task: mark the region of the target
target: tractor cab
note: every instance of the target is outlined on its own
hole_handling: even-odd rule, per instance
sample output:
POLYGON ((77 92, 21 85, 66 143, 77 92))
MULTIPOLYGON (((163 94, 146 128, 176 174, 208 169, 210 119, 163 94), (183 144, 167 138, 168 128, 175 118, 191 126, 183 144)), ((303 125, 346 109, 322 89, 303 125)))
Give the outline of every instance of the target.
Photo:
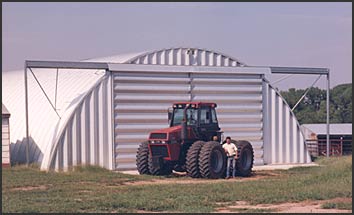
POLYGON ((216 139, 221 140, 221 136, 220 127, 219 127, 215 108, 218 106, 214 103, 192 102, 187 102, 185 103, 174 103, 172 107, 168 109, 169 126, 172 127, 178 126, 182 126, 182 130, 184 129, 183 127, 186 126, 186 130, 189 130, 190 127, 197 139, 202 139, 206 141, 216 139))

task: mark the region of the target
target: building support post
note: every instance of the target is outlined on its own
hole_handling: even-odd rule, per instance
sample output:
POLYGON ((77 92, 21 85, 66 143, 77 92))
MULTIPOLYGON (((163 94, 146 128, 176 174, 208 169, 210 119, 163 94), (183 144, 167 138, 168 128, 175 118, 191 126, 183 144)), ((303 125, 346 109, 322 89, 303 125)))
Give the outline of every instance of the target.
POLYGON ((327 123, 326 128, 327 132, 326 137, 327 148, 326 149, 327 153, 327 157, 329 157, 329 146, 330 142, 329 141, 330 128, 330 124, 329 109, 330 111, 329 107, 330 87, 330 78, 329 71, 328 69, 327 80, 327 88, 326 105, 326 125, 327 123))
POLYGON ((28 88, 27 71, 27 62, 25 62, 24 71, 25 90, 25 106, 26 124, 26 162, 27 168, 29 165, 29 128, 28 105, 28 88))
POLYGON ((108 69, 106 69, 106 75, 108 75, 110 79, 111 85, 110 94, 111 92, 111 125, 112 143, 112 170, 117 170, 116 155, 117 151, 116 153, 115 134, 116 134, 115 127, 115 116, 114 112, 115 108, 114 97, 115 97, 114 90, 114 73, 112 72, 108 69))

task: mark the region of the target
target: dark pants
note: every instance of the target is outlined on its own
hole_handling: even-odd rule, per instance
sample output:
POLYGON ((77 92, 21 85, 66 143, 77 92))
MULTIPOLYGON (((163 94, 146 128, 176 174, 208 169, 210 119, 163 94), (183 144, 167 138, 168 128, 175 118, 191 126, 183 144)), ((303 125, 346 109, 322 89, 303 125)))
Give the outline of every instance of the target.
POLYGON ((236 161, 235 156, 228 156, 227 159, 227 166, 226 173, 226 177, 229 177, 230 176, 230 172, 231 162, 232 164, 233 169, 232 173, 232 176, 235 177, 236 169, 236 161))

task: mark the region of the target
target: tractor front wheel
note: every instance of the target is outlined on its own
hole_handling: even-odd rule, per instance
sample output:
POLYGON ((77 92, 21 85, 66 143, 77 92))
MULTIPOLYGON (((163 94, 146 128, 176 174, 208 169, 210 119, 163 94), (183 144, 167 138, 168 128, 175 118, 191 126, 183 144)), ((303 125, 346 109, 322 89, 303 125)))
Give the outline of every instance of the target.
POLYGON ((170 175, 172 172, 172 166, 167 163, 164 163, 158 166, 154 166, 153 164, 153 160, 151 156, 149 154, 148 160, 148 164, 149 170, 152 175, 170 175))
POLYGON ((148 162, 149 152, 148 145, 148 141, 144 141, 146 142, 142 142, 139 146, 136 157, 136 163, 139 174, 151 174, 148 167, 148 162))

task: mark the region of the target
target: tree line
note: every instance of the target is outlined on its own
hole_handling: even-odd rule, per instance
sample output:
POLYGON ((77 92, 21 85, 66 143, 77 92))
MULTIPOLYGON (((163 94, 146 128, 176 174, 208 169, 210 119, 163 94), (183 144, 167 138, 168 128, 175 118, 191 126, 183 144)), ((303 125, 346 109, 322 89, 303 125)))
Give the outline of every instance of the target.
MULTIPOLYGON (((307 94, 294 110, 294 114, 295 114, 300 124, 309 123, 326 123, 326 90, 315 87, 311 87, 307 94)), ((352 82, 351 83, 338 85, 330 89, 330 123, 352 123, 352 82)), ((285 99, 288 103, 291 109, 295 105, 305 92, 308 89, 299 89, 291 88, 286 91, 280 91, 280 93, 285 99)))

